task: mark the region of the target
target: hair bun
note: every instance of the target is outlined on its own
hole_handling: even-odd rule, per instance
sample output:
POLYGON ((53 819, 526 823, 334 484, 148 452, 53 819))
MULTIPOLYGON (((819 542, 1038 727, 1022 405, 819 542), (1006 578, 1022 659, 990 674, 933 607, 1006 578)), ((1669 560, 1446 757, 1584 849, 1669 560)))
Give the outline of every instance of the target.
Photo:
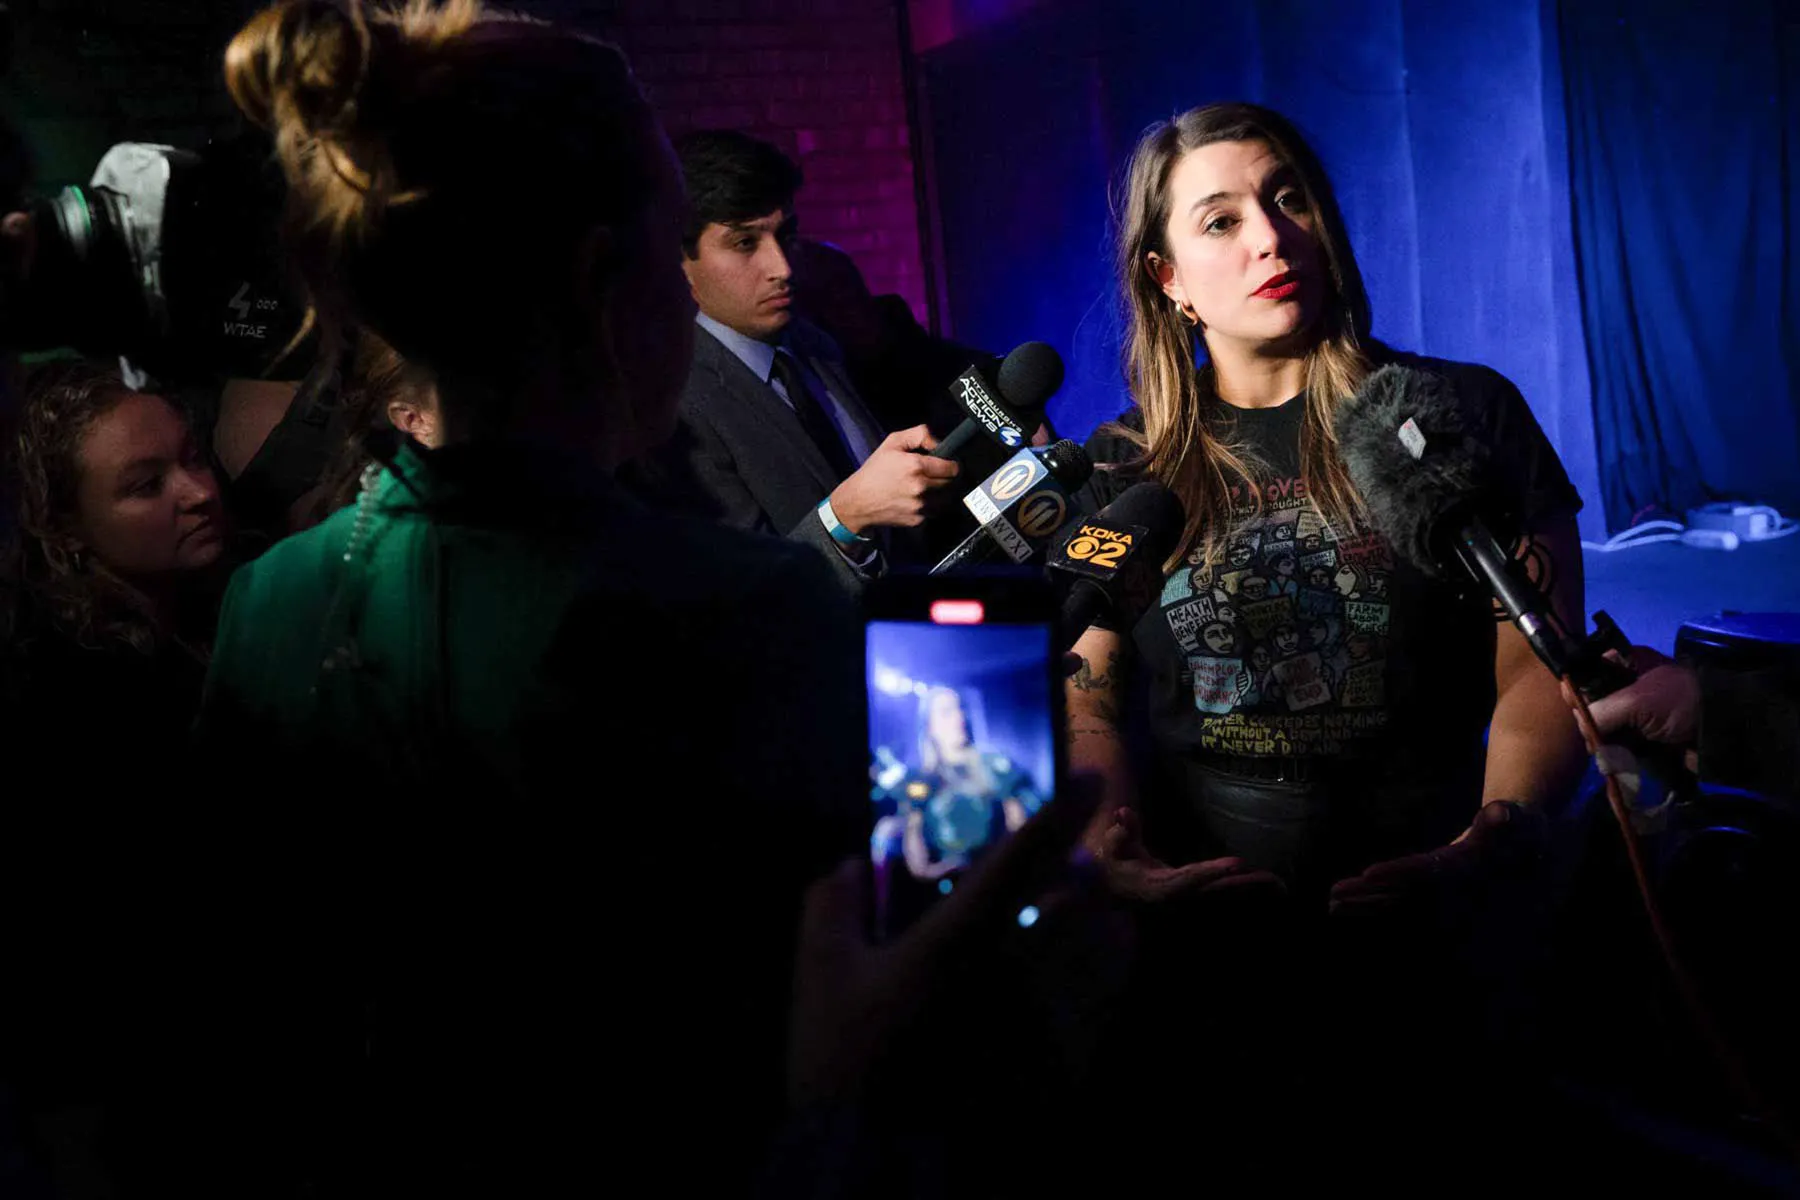
POLYGON ((225 53, 225 82, 234 101, 251 120, 276 132, 335 140, 349 123, 369 67, 372 44, 371 30, 359 0, 288 0, 260 12, 233 38, 225 53))

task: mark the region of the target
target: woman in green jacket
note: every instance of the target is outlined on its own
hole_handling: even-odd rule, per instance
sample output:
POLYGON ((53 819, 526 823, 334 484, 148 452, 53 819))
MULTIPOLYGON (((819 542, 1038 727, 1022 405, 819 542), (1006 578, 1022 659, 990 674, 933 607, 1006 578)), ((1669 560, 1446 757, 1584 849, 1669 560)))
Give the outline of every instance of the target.
POLYGON ((472 0, 393 11, 293 0, 252 19, 226 52, 226 82, 244 114, 273 131, 290 188, 285 240, 328 341, 347 326, 372 330, 435 384, 442 449, 379 443, 357 502, 238 572, 227 597, 199 727, 223 785, 205 835, 229 865, 207 882, 242 937, 223 1008, 281 1034, 245 1063, 236 1094, 258 1098, 236 1151, 257 1163, 295 1161, 308 1179, 378 1169, 376 1195, 490 1188, 521 1195, 533 1179, 572 1193, 607 1175, 607 1139, 671 1161, 698 1194, 741 1186, 781 1112, 781 1058, 797 905, 804 884, 867 843, 859 628, 811 551, 645 512, 613 486, 612 469, 671 433, 694 327, 679 255, 682 189, 667 143, 616 49, 548 25, 488 15, 472 0), (360 1136, 381 1146, 380 1163, 338 1153, 360 1136), (358 1105, 370 1116, 359 1136, 343 1114, 358 1105))

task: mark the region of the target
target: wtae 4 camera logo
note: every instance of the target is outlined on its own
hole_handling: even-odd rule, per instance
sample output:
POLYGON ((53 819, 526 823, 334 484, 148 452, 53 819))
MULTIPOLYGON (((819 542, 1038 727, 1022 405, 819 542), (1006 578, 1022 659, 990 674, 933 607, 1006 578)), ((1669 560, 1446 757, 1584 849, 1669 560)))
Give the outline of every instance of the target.
POLYGON ((244 280, 225 305, 238 319, 223 321, 223 333, 226 337, 251 339, 260 341, 268 339, 270 328, 268 317, 263 316, 261 320, 253 320, 253 315, 267 314, 279 309, 279 301, 272 297, 254 295, 250 281, 244 280))

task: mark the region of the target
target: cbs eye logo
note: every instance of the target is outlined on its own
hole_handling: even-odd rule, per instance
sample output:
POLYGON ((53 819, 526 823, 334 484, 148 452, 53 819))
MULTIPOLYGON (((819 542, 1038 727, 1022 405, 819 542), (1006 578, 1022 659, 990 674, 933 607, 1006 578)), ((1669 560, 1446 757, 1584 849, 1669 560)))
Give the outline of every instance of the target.
POLYGON ((1064 552, 1069 559, 1108 569, 1116 569, 1133 544, 1131 533, 1121 533, 1094 526, 1083 525, 1068 543, 1064 552))

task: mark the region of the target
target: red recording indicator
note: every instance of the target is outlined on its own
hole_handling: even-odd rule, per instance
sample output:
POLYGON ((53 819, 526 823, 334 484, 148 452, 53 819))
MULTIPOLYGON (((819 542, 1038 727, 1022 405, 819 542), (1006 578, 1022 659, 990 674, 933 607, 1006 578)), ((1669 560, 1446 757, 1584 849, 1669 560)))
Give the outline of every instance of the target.
POLYGON ((984 604, 979 600, 962 600, 940 599, 932 602, 929 612, 931 620, 935 623, 945 625, 972 625, 984 623, 985 615, 984 604))

